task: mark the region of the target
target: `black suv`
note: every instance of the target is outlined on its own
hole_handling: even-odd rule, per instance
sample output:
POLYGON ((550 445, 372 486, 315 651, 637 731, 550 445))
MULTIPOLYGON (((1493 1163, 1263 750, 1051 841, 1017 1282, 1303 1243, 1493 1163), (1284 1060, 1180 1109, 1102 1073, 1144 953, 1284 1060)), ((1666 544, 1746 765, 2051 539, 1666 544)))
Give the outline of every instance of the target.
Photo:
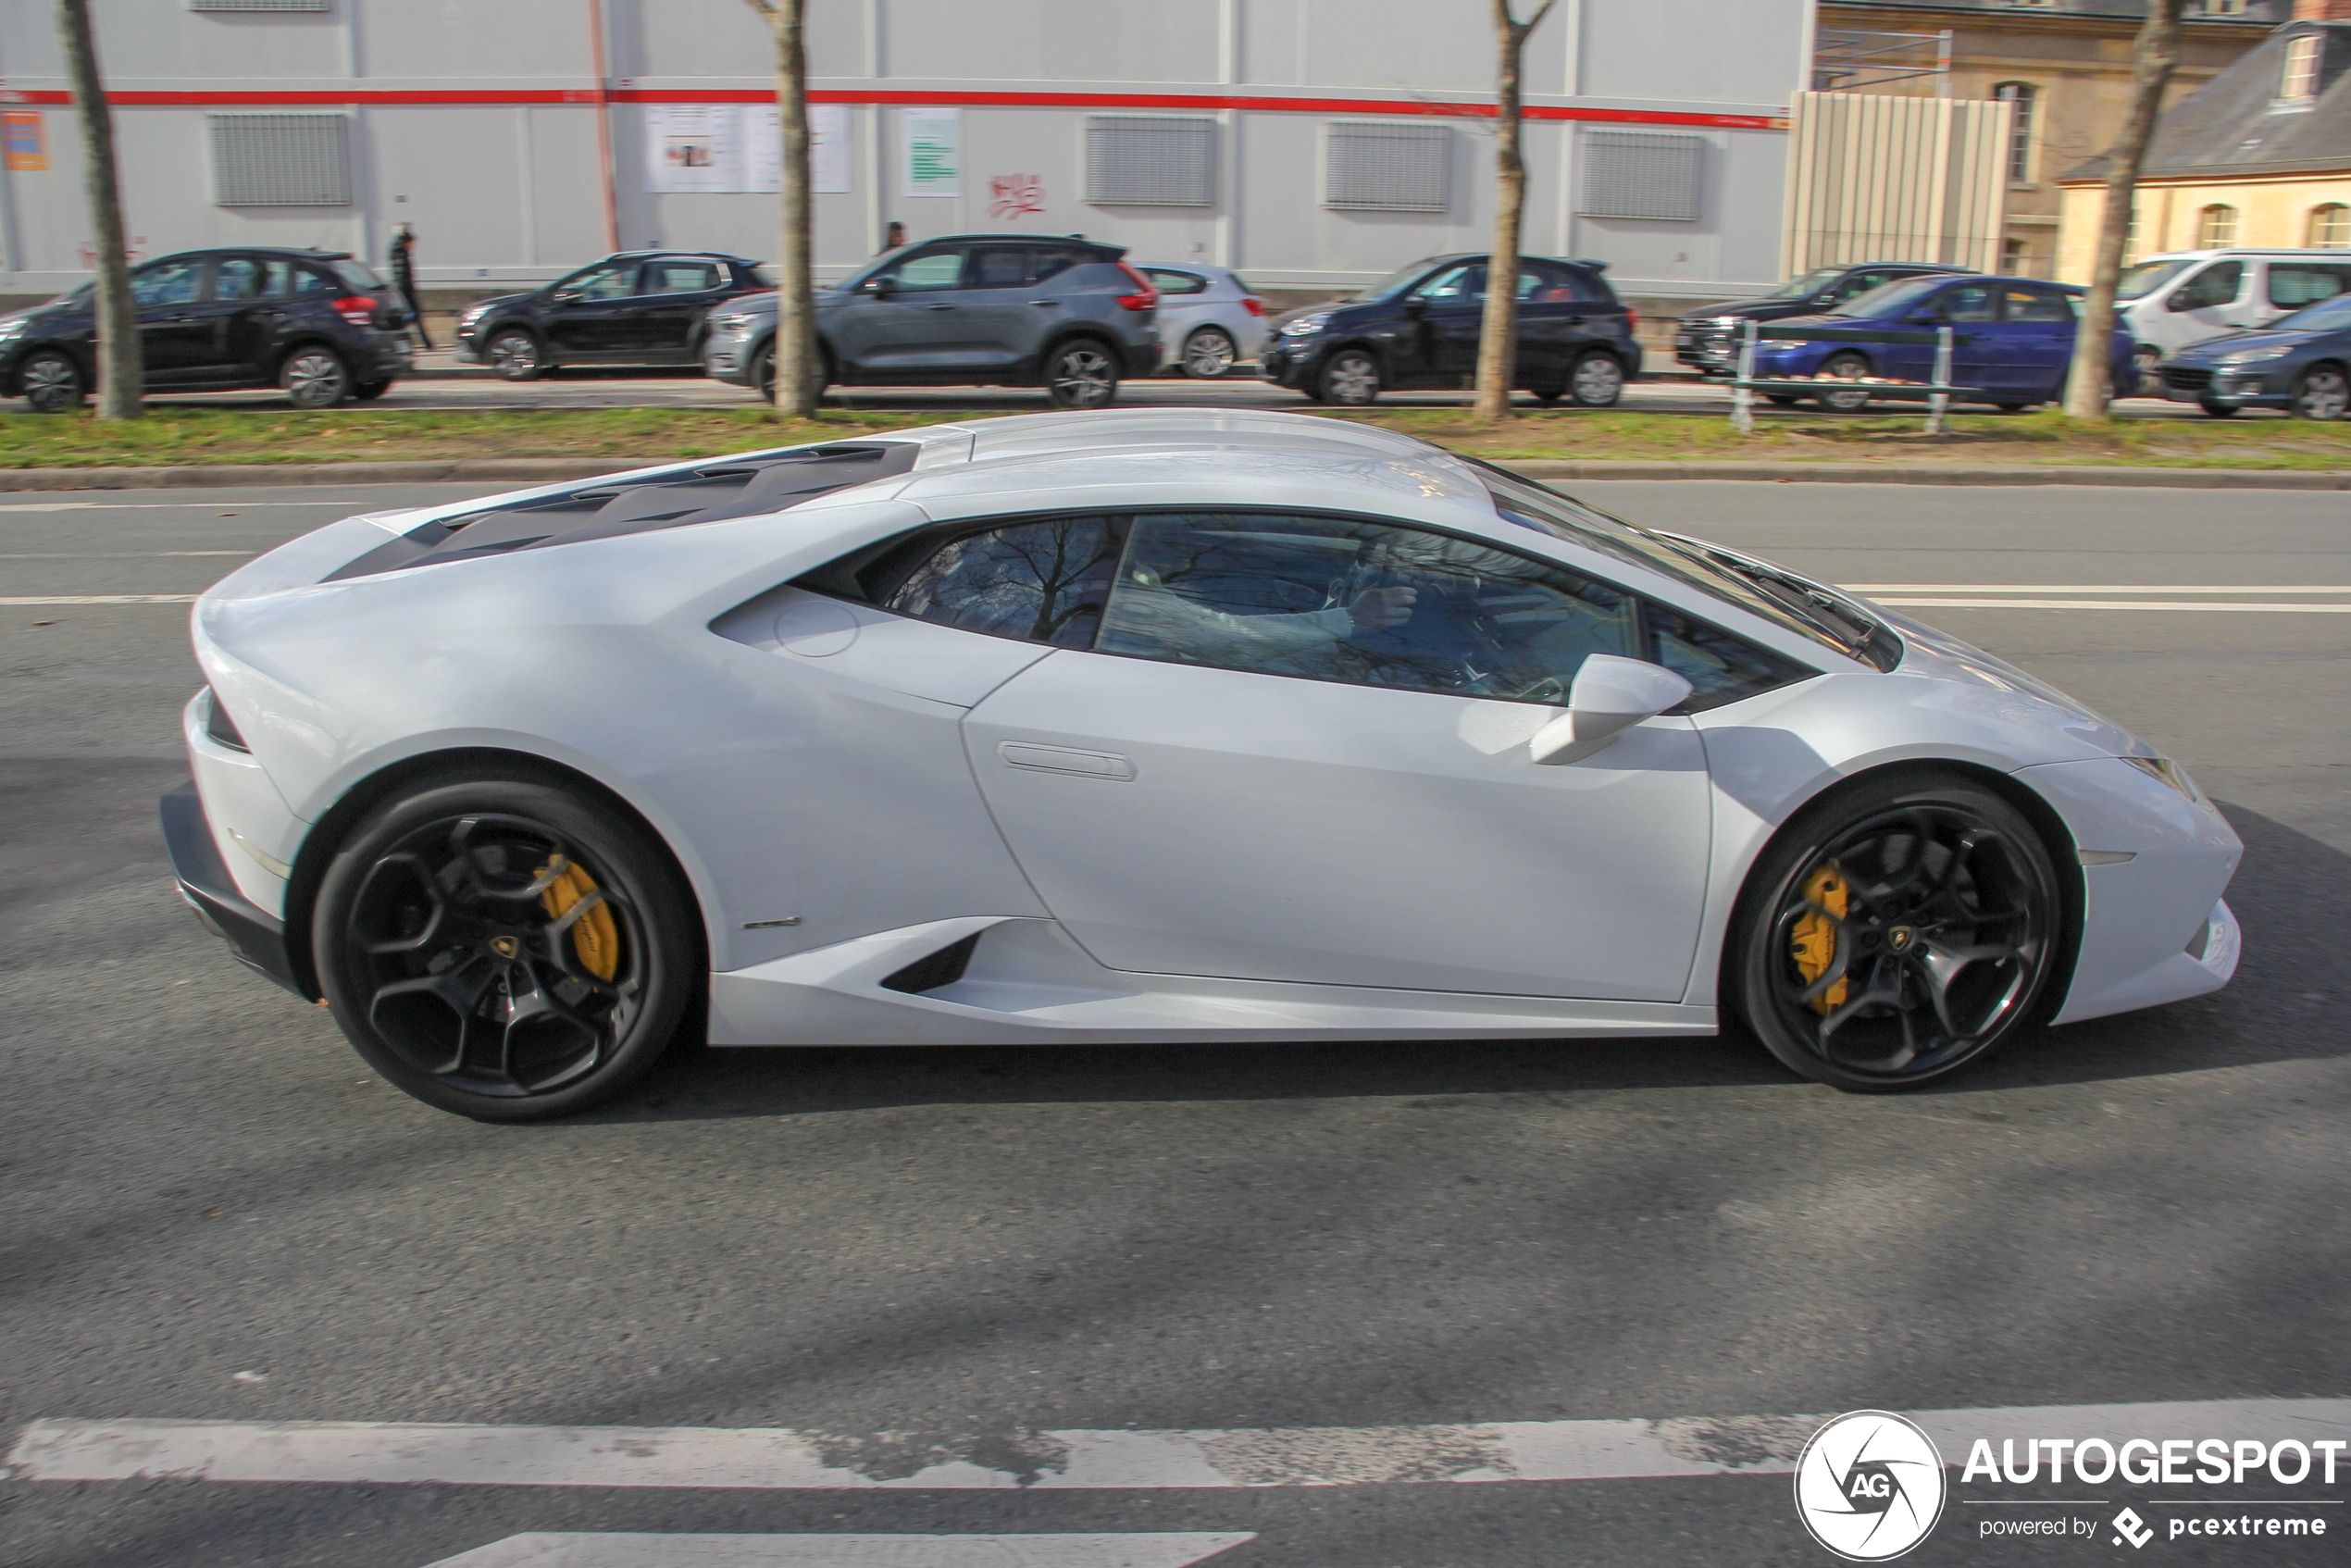
MULTIPOLYGON (((244 247, 180 253, 144 263, 131 275, 143 349, 144 387, 151 392, 193 392, 279 386, 298 408, 326 408, 350 398, 379 398, 413 362, 408 313, 384 280, 345 253, 244 247)), ((97 381, 94 286, 87 284, 45 305, 0 318, 0 395, 23 397, 36 412, 61 412, 79 406, 97 381)))
POLYGON ((616 253, 532 292, 492 298, 471 306, 457 319, 457 361, 487 365, 503 379, 525 382, 554 367, 567 365, 695 365, 701 361, 707 317, 715 305, 773 287, 751 260, 716 252, 661 252, 616 253))
MULTIPOLYGON (((1467 387, 1474 383, 1486 299, 1487 257, 1456 254, 1415 262, 1344 301, 1287 313, 1273 322, 1262 357, 1264 378, 1337 405, 1369 404, 1387 389, 1467 387)), ((1634 336, 1636 319, 1603 278, 1604 262, 1521 257, 1515 384, 1549 403, 1564 395, 1586 406, 1610 406, 1641 368, 1642 352, 1634 336)))
POLYGON ((1918 262, 1882 262, 1812 269, 1761 298, 1704 305, 1682 315, 1675 336, 1676 361, 1711 376, 1731 376, 1736 371, 1740 324, 1748 319, 1766 321, 1833 310, 1860 294, 1891 282, 1929 275, 1973 275, 1975 268, 1918 262))

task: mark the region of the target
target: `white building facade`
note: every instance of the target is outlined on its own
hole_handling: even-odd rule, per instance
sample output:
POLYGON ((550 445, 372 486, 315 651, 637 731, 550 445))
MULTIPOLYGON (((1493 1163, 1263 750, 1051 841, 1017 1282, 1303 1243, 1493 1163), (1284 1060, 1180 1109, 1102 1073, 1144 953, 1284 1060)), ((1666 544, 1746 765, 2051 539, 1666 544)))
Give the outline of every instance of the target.
MULTIPOLYGON (((1225 264, 1263 289, 1337 292, 1428 253, 1485 247, 1490 238, 1494 44, 1487 0, 808 0, 818 152, 815 249, 821 273, 837 276, 876 251, 894 220, 914 239, 960 231, 1076 232, 1130 246, 1136 259, 1225 264)), ((141 255, 236 243, 323 246, 380 259, 393 224, 415 224, 421 282, 436 292, 545 280, 613 249, 670 245, 774 255, 776 155, 770 39, 743 0, 96 0, 100 53, 116 111, 128 229, 141 255)), ((1785 116, 1810 67, 1813 0, 1561 0, 1526 44, 1527 251, 1604 259, 1626 296, 1720 297, 1777 278, 1787 151, 1785 116)), ((46 295, 87 275, 90 230, 81 195, 79 139, 46 0, 0 0, 0 295, 46 295)))

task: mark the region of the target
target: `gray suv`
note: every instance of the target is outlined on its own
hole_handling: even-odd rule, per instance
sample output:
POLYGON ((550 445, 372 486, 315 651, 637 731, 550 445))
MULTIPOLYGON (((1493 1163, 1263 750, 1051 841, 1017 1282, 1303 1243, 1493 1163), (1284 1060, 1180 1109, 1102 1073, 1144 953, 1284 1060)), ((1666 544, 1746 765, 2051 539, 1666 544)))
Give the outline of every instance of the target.
MULTIPOLYGON (((1098 408, 1113 401, 1120 378, 1152 374, 1161 359, 1154 286, 1122 261, 1124 248, 1088 241, 1022 236, 958 236, 935 240, 886 255, 838 284, 816 291, 815 316, 825 384, 1043 385, 1058 408, 1098 408)), ((703 361, 710 376, 772 395, 776 296, 771 292, 731 301, 711 316, 703 361)))

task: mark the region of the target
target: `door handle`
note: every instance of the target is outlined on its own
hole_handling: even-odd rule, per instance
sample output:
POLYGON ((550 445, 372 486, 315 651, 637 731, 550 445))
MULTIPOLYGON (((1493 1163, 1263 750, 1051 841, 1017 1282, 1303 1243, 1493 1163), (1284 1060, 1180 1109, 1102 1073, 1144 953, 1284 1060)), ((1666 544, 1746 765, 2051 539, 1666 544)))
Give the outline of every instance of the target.
POLYGON ((1047 298, 1048 299, 1034 299, 1026 302, 1035 306, 1051 308, 1059 306, 1062 302, 1058 300, 1047 298))
POLYGON ((1089 752, 1055 746, 1004 741, 997 746, 997 754, 1008 766, 1027 771, 1043 771, 1117 781, 1132 781, 1137 775, 1132 760, 1119 754, 1089 752))

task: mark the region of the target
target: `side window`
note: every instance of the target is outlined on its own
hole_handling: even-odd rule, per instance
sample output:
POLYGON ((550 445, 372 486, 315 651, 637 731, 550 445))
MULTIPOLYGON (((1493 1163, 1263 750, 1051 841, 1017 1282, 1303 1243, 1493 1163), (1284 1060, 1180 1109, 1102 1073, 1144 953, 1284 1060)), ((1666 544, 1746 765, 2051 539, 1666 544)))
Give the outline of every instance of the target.
POLYGON ((298 268, 294 274, 293 290, 296 294, 305 296, 321 293, 341 292, 338 281, 323 273, 307 268, 298 268))
POLYGON ((1030 248, 1032 282, 1042 282, 1072 268, 1100 259, 1093 254, 1062 246, 1039 246, 1030 248))
POLYGON ((1655 662, 1691 681, 1693 693, 1677 712, 1696 712, 1720 706, 1817 673, 1675 609, 1649 600, 1643 606, 1655 662))
POLYGON ((1118 558, 1123 530, 1115 522, 1099 516, 1031 521, 952 538, 918 562, 880 603, 895 613, 985 634, 1077 647, 1092 645, 1118 558))
POLYGON ((922 253, 905 259, 882 274, 894 278, 900 290, 907 292, 951 290, 963 287, 964 252, 960 247, 922 253))
POLYGON ((160 263, 133 274, 131 285, 135 305, 143 308, 189 304, 197 301, 207 264, 202 258, 184 261, 160 263))
POLYGON ((1141 269, 1146 277, 1163 295, 1183 295, 1203 293, 1208 286, 1207 278, 1197 274, 1163 268, 1146 268, 1141 269))
POLYGON ((699 261, 659 261, 648 265, 641 291, 648 295, 708 292, 720 287, 720 271, 715 263, 699 261))
POLYGON ((1938 297, 1937 307, 1943 320, 1953 323, 1989 323, 1996 318, 1997 292, 1992 285, 1968 284, 1948 288, 1938 297))
POLYGON ((965 287, 976 289, 1023 287, 1031 281, 1031 255, 1027 247, 1012 245, 976 247, 972 254, 965 287))
POLYGON ((1894 275, 1881 268, 1854 273, 1834 287, 1827 304, 1838 304, 1878 287, 1893 279, 1894 275))
POLYGON ((286 291, 287 265, 283 261, 235 256, 222 261, 217 265, 213 297, 218 301, 231 302, 270 297, 282 297, 286 291))
POLYGON ((1172 662, 1362 685, 1551 704, 1562 703, 1585 658, 1593 653, 1632 653, 1639 641, 1636 600, 1623 591, 1491 546, 1385 523, 1275 514, 1198 513, 1138 516, 1102 623, 1099 650, 1172 662))
POLYGON ((2004 289, 2004 320, 2014 323, 2072 323, 2074 317, 2068 297, 2053 292, 2021 288, 2004 289))
POLYGON ((558 285, 557 293, 567 301, 600 302, 629 297, 636 292, 639 268, 633 262, 591 268, 567 279, 558 285))
POLYGON ((1486 268, 1482 263, 1459 264, 1439 272, 1413 291, 1413 296, 1437 305, 1461 305, 1484 297, 1486 268))
POLYGON ((2267 292, 2270 305, 2289 310, 2332 297, 2351 287, 2351 268, 2320 264, 2292 264, 2272 262, 2269 265, 2267 292))
POLYGON ((2218 262, 2207 268, 2183 287, 2179 293, 2183 296, 2177 309, 2194 309, 2224 305, 2235 301, 2242 283, 2244 266, 2241 262, 2218 262))

